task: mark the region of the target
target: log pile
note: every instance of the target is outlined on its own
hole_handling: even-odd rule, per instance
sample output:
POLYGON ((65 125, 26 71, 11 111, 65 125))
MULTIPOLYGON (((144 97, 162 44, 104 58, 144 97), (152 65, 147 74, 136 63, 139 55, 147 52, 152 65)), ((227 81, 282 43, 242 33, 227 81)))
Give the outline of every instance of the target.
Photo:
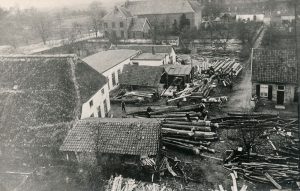
POLYGON ((232 171, 235 171, 242 175, 245 179, 256 182, 268 184, 272 185, 278 189, 282 189, 282 187, 287 185, 296 186, 296 182, 300 180, 300 172, 297 163, 299 160, 298 156, 299 152, 298 143, 299 139, 297 137, 298 130, 297 129, 298 121, 294 119, 282 118, 278 116, 270 114, 243 114, 231 113, 228 117, 216 119, 212 122, 219 122, 219 127, 227 129, 240 129, 248 131, 258 129, 263 131, 260 137, 265 139, 272 149, 272 153, 268 153, 264 150, 263 153, 255 153, 241 149, 226 151, 226 155, 224 167, 232 171), (284 139, 281 141, 282 136, 284 139))
POLYGON ((201 152, 206 152, 215 153, 215 149, 210 149, 209 147, 212 141, 218 140, 217 133, 214 131, 218 128, 218 124, 207 121, 200 120, 196 122, 187 122, 181 121, 164 120, 162 123, 162 142, 164 146, 193 154, 200 155, 201 152))

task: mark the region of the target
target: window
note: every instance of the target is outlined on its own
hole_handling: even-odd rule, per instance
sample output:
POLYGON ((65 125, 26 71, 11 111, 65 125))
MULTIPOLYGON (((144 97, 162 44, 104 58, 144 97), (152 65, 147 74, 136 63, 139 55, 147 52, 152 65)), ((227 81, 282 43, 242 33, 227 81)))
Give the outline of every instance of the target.
POLYGON ((297 93, 298 89, 299 88, 295 87, 294 96, 294 102, 298 102, 298 91, 297 93))
POLYGON ((98 116, 99 118, 102 117, 101 113, 101 109, 100 105, 97 109, 98 113, 98 116))
POLYGON ((277 89, 279 90, 277 91, 284 91, 285 90, 285 86, 281 85, 278 85, 277 89))
POLYGON ((121 38, 124 38, 124 31, 121 31, 121 38))
POLYGON ((117 72, 118 72, 118 76, 119 78, 121 74, 121 70, 119 68, 117 72))
POLYGON ((268 97, 268 85, 262 85, 264 84, 260 85, 260 97, 268 97))
POLYGON ((108 112, 108 108, 106 98, 103 102, 105 115, 107 115, 108 112))
POLYGON ((92 99, 89 103, 90 107, 94 106, 93 105, 93 101, 92 99))
POLYGON ((112 86, 115 86, 116 84, 116 77, 114 71, 112 74, 112 86))
POLYGON ((120 22, 120 28, 123 28, 124 26, 123 22, 120 22))
POLYGON ((112 22, 112 28, 115 28, 115 22, 112 22))
POLYGON ((101 92, 102 95, 104 95, 104 89, 102 89, 101 92))
POLYGON ((133 62, 133 65, 137 65, 138 67, 139 63, 137 62, 133 62))
POLYGON ((104 28, 108 28, 108 25, 105 21, 104 26, 104 28))

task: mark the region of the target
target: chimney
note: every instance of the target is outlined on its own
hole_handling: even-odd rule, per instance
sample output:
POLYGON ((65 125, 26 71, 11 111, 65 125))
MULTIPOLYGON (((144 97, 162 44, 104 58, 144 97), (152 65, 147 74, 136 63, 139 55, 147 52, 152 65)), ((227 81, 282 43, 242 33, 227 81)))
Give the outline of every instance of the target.
POLYGON ((152 53, 154 56, 155 53, 155 49, 153 45, 152 47, 152 53))

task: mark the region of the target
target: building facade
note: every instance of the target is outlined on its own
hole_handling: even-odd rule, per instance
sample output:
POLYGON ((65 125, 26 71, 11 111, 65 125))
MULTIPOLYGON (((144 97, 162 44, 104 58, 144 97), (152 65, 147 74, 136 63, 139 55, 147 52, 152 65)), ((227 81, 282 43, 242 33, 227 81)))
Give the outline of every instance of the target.
POLYGON ((252 95, 260 98, 269 100, 278 105, 282 106, 294 103, 297 99, 297 74, 296 55, 295 50, 280 50, 258 49, 253 49, 251 62, 252 68, 252 95))
POLYGON ((108 82, 108 90, 110 91, 116 88, 119 84, 119 77, 122 73, 123 67, 126 64, 130 64, 132 58, 137 55, 140 51, 134 50, 123 49, 120 49, 116 50, 109 50, 100 52, 85 58, 83 60, 89 65, 97 71, 102 74, 107 78, 108 82))
POLYGON ((117 5, 114 9, 102 18, 102 27, 104 32, 104 36, 109 38, 114 37, 120 39, 125 39, 134 38, 141 39, 150 38, 151 29, 150 24, 146 18, 138 18, 132 15, 128 10, 123 7, 119 7, 117 5))

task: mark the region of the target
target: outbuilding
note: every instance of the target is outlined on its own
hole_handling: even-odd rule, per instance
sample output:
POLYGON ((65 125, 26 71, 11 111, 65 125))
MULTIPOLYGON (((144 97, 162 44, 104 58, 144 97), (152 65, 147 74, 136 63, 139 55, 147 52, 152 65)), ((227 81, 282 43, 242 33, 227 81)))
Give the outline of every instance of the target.
POLYGON ((258 98, 265 99, 272 101, 278 107, 284 108, 284 105, 291 104, 297 100, 297 67, 296 54, 295 50, 281 50, 259 49, 253 49, 251 62, 252 68, 252 96, 256 95, 258 98))

